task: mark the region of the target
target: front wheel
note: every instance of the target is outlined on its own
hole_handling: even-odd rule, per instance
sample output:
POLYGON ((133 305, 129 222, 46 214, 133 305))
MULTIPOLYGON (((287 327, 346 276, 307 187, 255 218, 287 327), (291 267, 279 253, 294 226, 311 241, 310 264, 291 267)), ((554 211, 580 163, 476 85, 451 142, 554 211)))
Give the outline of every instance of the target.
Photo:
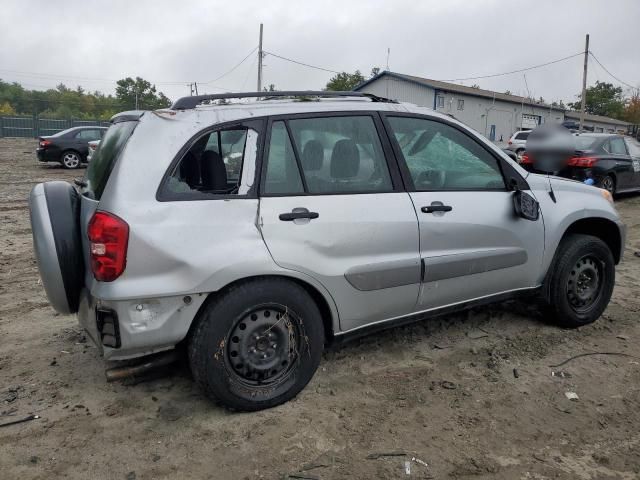
POLYGON ((79 153, 74 151, 65 151, 62 155, 61 159, 61 163, 64 168, 69 169, 76 169, 80 167, 81 163, 81 158, 79 153))
POLYGON ((233 287, 209 303, 200 314, 196 326, 189 339, 189 360, 193 376, 197 383, 210 398, 233 410, 254 411, 275 406, 294 398, 311 379, 319 364, 324 342, 324 332, 320 311, 311 296, 299 285, 286 279, 273 278, 249 281, 233 287))
POLYGON ((606 308, 611 297, 615 281, 615 262, 611 251, 603 241, 594 236, 579 234, 572 234, 563 239, 556 253, 556 260, 548 277, 547 285, 548 297, 547 307, 557 323, 562 326, 572 328, 583 326, 593 322, 599 318, 606 308))

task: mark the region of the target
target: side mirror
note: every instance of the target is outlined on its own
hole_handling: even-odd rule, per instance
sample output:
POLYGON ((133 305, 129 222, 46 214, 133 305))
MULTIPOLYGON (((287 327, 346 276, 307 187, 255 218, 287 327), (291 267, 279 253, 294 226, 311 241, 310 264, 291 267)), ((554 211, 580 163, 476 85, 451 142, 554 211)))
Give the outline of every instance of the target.
POLYGON ((575 153, 575 140, 571 133, 564 127, 558 124, 545 123, 541 126, 533 130, 528 136, 525 147, 528 155, 532 160, 534 170, 545 173, 553 174, 558 172, 566 166, 567 162, 575 153))
POLYGON ((539 203, 528 193, 521 190, 516 190, 513 195, 514 207, 517 216, 532 221, 538 220, 539 216, 539 203))

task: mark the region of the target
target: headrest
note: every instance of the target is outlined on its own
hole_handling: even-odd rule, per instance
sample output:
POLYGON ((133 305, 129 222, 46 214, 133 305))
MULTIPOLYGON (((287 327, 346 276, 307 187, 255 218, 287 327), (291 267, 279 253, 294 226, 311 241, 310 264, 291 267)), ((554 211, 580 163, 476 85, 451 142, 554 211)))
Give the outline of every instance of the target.
POLYGON ((312 171, 317 171, 322 168, 324 160, 324 150, 321 143, 317 140, 313 139, 306 142, 303 149, 302 156, 302 165, 305 172, 312 171))
POLYGON ((360 165, 360 156, 358 148, 355 142, 350 139, 342 139, 335 144, 332 152, 330 170, 331 177, 335 179, 347 179, 355 177, 358 174, 360 165))

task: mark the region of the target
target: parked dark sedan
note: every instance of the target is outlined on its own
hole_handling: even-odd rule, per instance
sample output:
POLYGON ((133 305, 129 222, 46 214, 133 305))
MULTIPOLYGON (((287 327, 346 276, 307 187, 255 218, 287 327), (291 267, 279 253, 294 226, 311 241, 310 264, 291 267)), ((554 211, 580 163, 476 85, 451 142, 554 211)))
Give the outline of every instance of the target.
POLYGON ((60 162, 65 168, 72 169, 79 168, 81 164, 87 162, 88 148, 88 142, 94 140, 100 140, 106 131, 107 127, 95 126, 84 126, 67 129, 51 136, 47 136, 39 137, 39 145, 36 151, 38 160, 42 162, 60 162))
MULTIPOLYGON (((613 194, 640 190, 640 147, 631 139, 615 134, 582 133, 575 134, 576 148, 574 156, 568 160, 566 167, 557 174, 560 176, 591 184, 607 190, 613 194)), ((522 166, 529 170, 532 170, 532 160, 529 155, 525 154, 522 159, 522 166)))

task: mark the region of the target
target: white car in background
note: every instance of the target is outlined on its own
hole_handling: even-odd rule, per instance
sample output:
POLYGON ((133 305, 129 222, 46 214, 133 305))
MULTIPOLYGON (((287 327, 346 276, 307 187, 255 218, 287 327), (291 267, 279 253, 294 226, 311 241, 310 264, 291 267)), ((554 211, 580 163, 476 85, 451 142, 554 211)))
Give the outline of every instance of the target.
POLYGON ((514 133, 509 140, 506 149, 515 152, 518 162, 520 162, 523 155, 525 151, 525 147, 527 139, 531 130, 522 130, 514 133))
POLYGON ((88 149, 87 162, 90 162, 100 142, 100 140, 96 140, 88 142, 88 149))

